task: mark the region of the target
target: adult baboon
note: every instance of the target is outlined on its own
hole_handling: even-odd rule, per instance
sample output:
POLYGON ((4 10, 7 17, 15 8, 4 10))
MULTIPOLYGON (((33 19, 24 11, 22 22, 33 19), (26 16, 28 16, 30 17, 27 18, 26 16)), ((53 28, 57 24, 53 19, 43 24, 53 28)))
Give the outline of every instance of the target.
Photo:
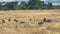
POLYGON ((46 18, 45 19, 44 17, 43 22, 46 22, 46 18))
POLYGON ((44 22, 53 22, 51 21, 53 20, 49 19, 44 18, 43 21, 44 22))
POLYGON ((45 24, 42 22, 38 22, 38 24, 45 24))
POLYGON ((29 20, 32 21, 32 19, 29 20))
POLYGON ((42 22, 38 22, 38 25, 41 26, 45 23, 42 22))
POLYGON ((12 20, 8 19, 9 22, 12 20))
POLYGON ((5 23, 5 20, 2 20, 2 23, 5 23))
POLYGON ((18 22, 18 20, 14 19, 15 22, 18 22))
POLYGON ((51 19, 47 19, 46 22, 52 22, 52 20, 51 19))
POLYGON ((21 20, 20 24, 26 23, 22 21, 21 20))

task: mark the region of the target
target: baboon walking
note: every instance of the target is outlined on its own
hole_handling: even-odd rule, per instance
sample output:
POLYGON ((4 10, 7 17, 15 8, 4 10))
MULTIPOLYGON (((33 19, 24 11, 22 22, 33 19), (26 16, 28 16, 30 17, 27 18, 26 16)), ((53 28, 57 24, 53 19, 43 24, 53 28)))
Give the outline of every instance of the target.
POLYGON ((15 22, 18 22, 18 20, 14 19, 15 22))
POLYGON ((44 22, 53 22, 51 21, 53 20, 49 19, 44 18, 43 21, 44 22))

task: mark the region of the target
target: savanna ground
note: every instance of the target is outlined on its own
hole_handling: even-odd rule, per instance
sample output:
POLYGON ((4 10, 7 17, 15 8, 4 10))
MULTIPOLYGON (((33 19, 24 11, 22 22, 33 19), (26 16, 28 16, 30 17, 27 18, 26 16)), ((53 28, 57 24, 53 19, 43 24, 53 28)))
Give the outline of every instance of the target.
POLYGON ((60 34, 60 10, 10 10, 8 11, 0 11, 0 34, 60 34), (43 19, 45 18, 53 20, 51 21, 53 22, 43 22, 43 19), (42 22, 45 24, 38 24, 38 22, 42 22), (14 19, 19 20, 17 22, 15 21, 14 20, 14 19), (5 23, 2 22, 3 19, 5 23), (9 18, 11 21, 8 21, 9 18))

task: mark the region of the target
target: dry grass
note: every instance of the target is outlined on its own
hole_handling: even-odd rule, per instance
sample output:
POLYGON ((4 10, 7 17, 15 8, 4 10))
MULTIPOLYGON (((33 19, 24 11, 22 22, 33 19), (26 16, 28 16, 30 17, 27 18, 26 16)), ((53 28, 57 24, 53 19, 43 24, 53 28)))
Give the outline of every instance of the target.
POLYGON ((60 34, 60 10, 41 10, 43 11, 39 10, 11 10, 9 11, 8 11, 4 12, 6 11, 1 11, 0 14, 0 34, 60 34), (50 19, 54 22, 43 22, 45 24, 41 25, 38 25, 38 22, 42 22, 43 20, 45 18, 50 19), (2 23, 2 20, 5 20, 5 23, 2 23), (18 20, 18 22, 15 22, 14 19, 18 20), (11 19, 11 21, 8 21, 8 19, 11 19), (20 23, 23 22, 25 23, 20 23), (12 13, 12 11, 13 11, 13 12, 12 13))

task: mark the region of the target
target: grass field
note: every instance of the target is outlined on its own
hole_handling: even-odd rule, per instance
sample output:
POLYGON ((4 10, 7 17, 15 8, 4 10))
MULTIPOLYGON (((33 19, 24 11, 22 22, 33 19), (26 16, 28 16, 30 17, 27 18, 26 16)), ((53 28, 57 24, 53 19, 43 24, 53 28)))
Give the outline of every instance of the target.
POLYGON ((10 10, 8 11, 0 11, 0 34, 60 34, 60 10, 10 10), (49 19, 53 22, 43 22, 43 21, 44 18, 49 19), (42 22, 44 23, 42 24, 38 24, 38 22, 42 22), (13 20, 16 19, 15 21, 13 20), (10 18, 10 22, 9 20, 10 18), (5 21, 2 21, 3 20, 5 21))

